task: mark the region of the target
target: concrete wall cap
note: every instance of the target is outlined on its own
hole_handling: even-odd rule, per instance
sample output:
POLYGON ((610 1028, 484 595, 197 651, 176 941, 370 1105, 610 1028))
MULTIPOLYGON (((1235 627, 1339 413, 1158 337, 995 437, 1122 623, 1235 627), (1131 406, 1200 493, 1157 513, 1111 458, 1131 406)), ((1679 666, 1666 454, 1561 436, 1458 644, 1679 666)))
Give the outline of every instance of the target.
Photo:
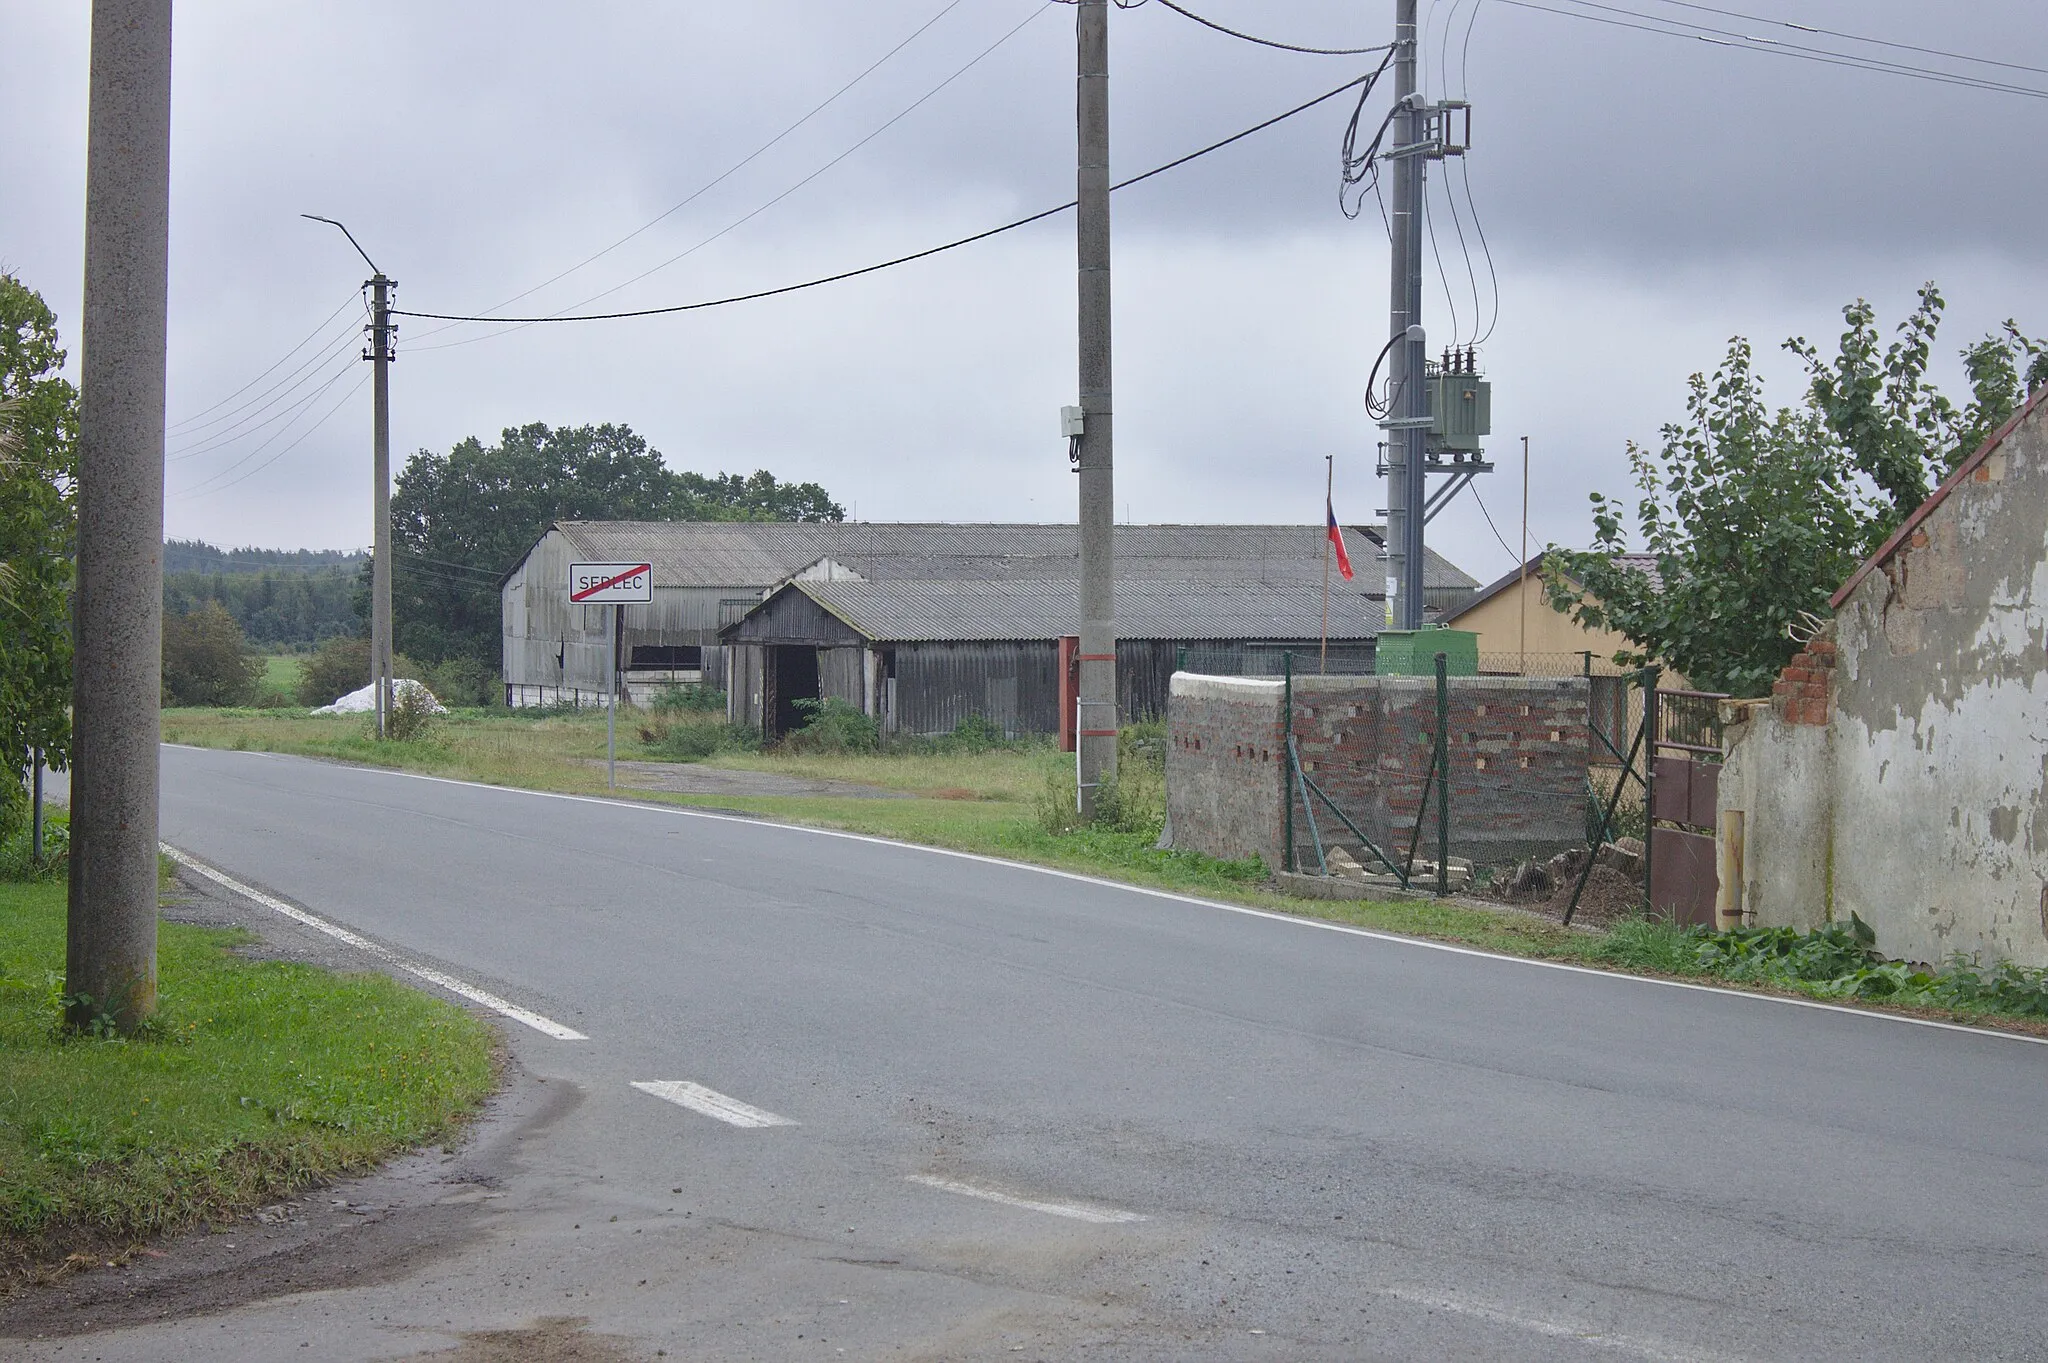
POLYGON ((1284 688, 1284 681, 1277 679, 1200 675, 1176 672, 1171 679, 1171 695, 1195 697, 1243 698, 1266 696, 1278 697, 1284 688))

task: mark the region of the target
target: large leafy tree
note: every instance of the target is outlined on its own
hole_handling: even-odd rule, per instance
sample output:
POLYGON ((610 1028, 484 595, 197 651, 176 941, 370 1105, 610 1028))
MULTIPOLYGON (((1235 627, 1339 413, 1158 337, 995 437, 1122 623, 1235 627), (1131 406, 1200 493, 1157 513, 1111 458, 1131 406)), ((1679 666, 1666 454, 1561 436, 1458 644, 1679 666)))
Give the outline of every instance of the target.
POLYGON ((1960 406, 1943 396, 1926 377, 1944 302, 1931 283, 1888 347, 1877 334, 1874 309, 1861 299, 1843 310, 1848 326, 1831 361, 1801 337, 1785 344, 1807 364, 1809 384, 1800 407, 1769 410, 1748 342, 1737 337, 1711 380, 1696 373, 1689 383, 1686 421, 1664 427, 1660 448, 1628 447, 1639 496, 1634 509, 1635 536, 1657 565, 1653 574, 1616 560, 1630 545, 1623 502, 1594 492, 1595 537, 1590 551, 1549 550, 1545 577, 1551 603, 1586 625, 1621 632, 1634 646, 1616 659, 1631 666, 1658 660, 1707 689, 1762 696, 1795 650, 1787 629, 1807 615, 1822 615, 1835 588, 1931 491, 1932 486, 2016 410, 2030 388, 2048 381, 2048 353, 2011 323, 1961 351, 1973 395, 1960 406))
POLYGON ((57 768, 68 766, 72 642, 69 615, 75 523, 76 391, 60 374, 64 361, 54 315, 39 295, 11 274, 0 274, 0 567, 0 730, 0 829, 18 813, 22 787, 37 749, 57 768))
POLYGON ((537 423, 504 431, 493 446, 471 437, 445 455, 421 451, 397 478, 393 500, 394 636, 397 649, 430 663, 465 657, 496 667, 501 647, 499 581, 553 520, 841 520, 843 511, 817 483, 781 483, 771 473, 703 475, 670 470, 660 453, 627 426, 609 424, 556 430, 537 423))

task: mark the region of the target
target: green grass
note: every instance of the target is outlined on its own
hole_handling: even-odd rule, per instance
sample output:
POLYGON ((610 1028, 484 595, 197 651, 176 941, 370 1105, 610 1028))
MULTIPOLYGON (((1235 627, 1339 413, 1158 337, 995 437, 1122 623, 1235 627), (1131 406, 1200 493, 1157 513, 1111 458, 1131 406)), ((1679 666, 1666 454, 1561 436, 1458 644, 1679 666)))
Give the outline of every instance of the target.
POLYGON ((289 695, 296 693, 302 664, 307 654, 267 654, 260 657, 264 668, 258 679, 259 688, 266 690, 277 690, 289 695))
POLYGON ((368 1170, 398 1149, 451 1136, 495 1085, 492 1032, 459 1009, 377 975, 339 975, 304 965, 244 960, 230 950, 245 934, 164 922, 159 933, 160 1011, 138 1040, 66 1036, 56 1029, 64 955, 65 885, 0 883, 0 1249, 12 1268, 73 1244, 105 1244, 156 1234, 260 1205, 315 1181, 368 1170))

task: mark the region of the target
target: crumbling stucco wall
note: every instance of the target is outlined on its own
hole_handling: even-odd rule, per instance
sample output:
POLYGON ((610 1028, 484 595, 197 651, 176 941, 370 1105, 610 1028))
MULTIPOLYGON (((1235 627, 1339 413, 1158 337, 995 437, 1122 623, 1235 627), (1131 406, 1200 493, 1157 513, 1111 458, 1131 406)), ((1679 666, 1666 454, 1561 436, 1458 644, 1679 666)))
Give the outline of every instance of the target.
POLYGON ((1284 866, 1284 683, 1269 679, 1197 676, 1178 672, 1171 677, 1165 767, 1169 821, 1175 846, 1231 860, 1258 854, 1270 871, 1284 866))
POLYGON ((1935 963, 1956 952, 2048 967, 2048 404, 2038 398, 2001 440, 1966 463, 1892 548, 1839 599, 1832 627, 1831 703, 1823 726, 1786 712, 1783 697, 1728 730, 1722 794, 1724 866, 1728 864, 1728 813, 1740 813, 1743 909, 1761 923, 1806 926, 1855 912, 1877 930, 1879 948, 1890 956, 1935 963))

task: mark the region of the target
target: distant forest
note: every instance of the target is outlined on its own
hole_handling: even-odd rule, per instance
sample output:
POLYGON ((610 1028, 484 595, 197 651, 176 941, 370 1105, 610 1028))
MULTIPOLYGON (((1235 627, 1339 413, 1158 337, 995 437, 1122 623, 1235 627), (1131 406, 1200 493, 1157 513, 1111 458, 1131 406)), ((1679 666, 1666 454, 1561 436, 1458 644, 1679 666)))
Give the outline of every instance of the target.
POLYGON ((333 550, 222 549, 202 541, 171 540, 164 545, 164 601, 166 614, 183 615, 211 600, 219 603, 237 621, 251 646, 266 649, 310 648, 326 638, 360 632, 355 606, 356 581, 366 554, 333 550))

